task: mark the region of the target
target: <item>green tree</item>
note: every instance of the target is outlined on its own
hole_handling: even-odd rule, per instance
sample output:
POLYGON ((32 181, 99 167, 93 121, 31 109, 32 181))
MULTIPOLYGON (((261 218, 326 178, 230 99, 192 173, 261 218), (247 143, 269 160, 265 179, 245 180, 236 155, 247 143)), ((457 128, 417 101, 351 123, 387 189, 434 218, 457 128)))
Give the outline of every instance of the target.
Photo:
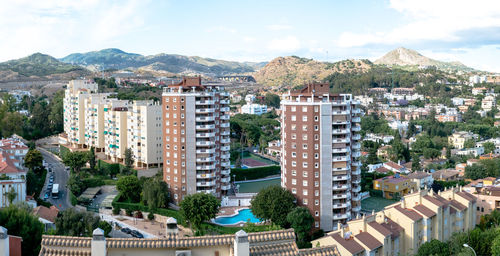
POLYGON ((73 171, 74 172, 78 174, 80 171, 82 167, 84 167, 88 160, 88 153, 86 152, 81 151, 77 151, 75 152, 68 152, 63 155, 62 159, 64 164, 67 166, 71 167, 73 171))
POLYGON ((134 158, 133 160, 132 150, 129 148, 127 148, 124 153, 125 157, 124 162, 125 162, 125 166, 129 169, 131 169, 133 164, 134 158))
POLYGON ((21 244, 23 255, 27 255, 34 256, 39 254, 42 235, 44 228, 43 224, 39 221, 37 216, 33 215, 30 207, 24 204, 14 204, 0 210, 0 226, 4 227, 8 230, 8 234, 22 237, 23 241, 21 244))
POLYGON ((491 142, 485 142, 483 145, 485 154, 488 154, 494 152, 495 148, 495 144, 491 142))
POLYGON ((473 139, 469 139, 465 141, 464 144, 464 148, 474 148, 476 144, 475 140, 473 139))
POLYGON ((36 103, 35 104, 31 112, 31 115, 30 124, 33 129, 33 137, 38 138, 40 138, 48 135, 50 131, 50 125, 47 125, 48 117, 49 117, 49 113, 46 102, 44 101, 40 101, 36 103))
POLYGON ((23 132, 23 128, 25 125, 25 117, 21 114, 17 112, 9 112, 7 113, 6 113, 2 120, 1 131, 2 129, 2 136, 5 137, 9 137, 13 135, 14 134, 22 134, 23 132))
POLYGON ((78 211, 72 208, 67 209, 67 210, 60 212, 60 216, 57 218, 55 223, 56 227, 56 234, 60 235, 69 236, 82 236, 91 237, 94 229, 99 227, 104 230, 106 236, 111 230, 111 226, 108 224, 101 223, 100 218, 92 213, 90 212, 84 212, 78 211))
POLYGON ((421 171, 422 169, 420 162, 420 158, 417 154, 413 154, 412 157, 412 171, 414 172, 421 171))
POLYGON ((433 239, 429 242, 424 243, 420 246, 416 255, 419 256, 447 256, 451 255, 449 247, 447 243, 434 239, 433 239))
POLYGON ((253 213, 257 218, 265 220, 269 220, 278 225, 282 227, 286 227, 288 223, 286 218, 289 212, 291 212, 295 206, 295 199, 291 192, 277 185, 268 187, 260 191, 251 201, 251 208, 253 213))
POLYGON ((264 102, 265 105, 270 106, 275 108, 279 108, 280 106, 280 99, 279 95, 269 93, 265 95, 264 102))
POLYGON ((65 91, 61 90, 55 94, 53 98, 49 104, 49 108, 50 112, 48 118, 48 119, 50 123, 50 129, 53 134, 55 134, 59 133, 63 131, 64 122, 63 117, 63 106, 64 92, 65 91))
POLYGON ((215 217, 219 210, 220 202, 216 197, 210 194, 204 193, 198 193, 186 196, 180 203, 180 210, 182 215, 196 230, 200 230, 202 223, 211 219, 215 218, 215 217))
POLYGON ((498 236, 493 240, 491 250, 493 256, 500 256, 500 236, 498 236))
POLYGON ((94 170, 95 170, 96 164, 96 160, 95 149, 92 145, 88 154, 88 161, 91 169, 94 170))
POLYGON ((124 176, 119 179, 117 183, 117 189, 121 194, 124 198, 129 200, 132 202, 136 202, 139 200, 140 196, 141 187, 140 186, 139 179, 135 176, 130 175, 132 176, 124 176))
POLYGON ((307 208, 301 207, 296 207, 288 214, 286 219, 294 230, 297 236, 297 245, 301 248, 307 248, 311 247, 309 231, 310 233, 312 226, 314 223, 314 219, 307 208))
POLYGON ((43 166, 43 157, 40 151, 36 149, 29 149, 24 159, 24 166, 28 168, 29 170, 33 171, 41 169, 43 166))
POLYGON ((9 205, 12 205, 13 202, 17 196, 18 195, 16 191, 15 191, 13 187, 11 187, 9 191, 10 192, 6 192, 5 195, 8 199, 9 203, 9 205))
POLYGON ((144 204, 148 205, 151 209, 162 208, 166 208, 170 200, 168 186, 161 178, 154 177, 149 179, 144 183, 142 193, 142 197, 144 204))

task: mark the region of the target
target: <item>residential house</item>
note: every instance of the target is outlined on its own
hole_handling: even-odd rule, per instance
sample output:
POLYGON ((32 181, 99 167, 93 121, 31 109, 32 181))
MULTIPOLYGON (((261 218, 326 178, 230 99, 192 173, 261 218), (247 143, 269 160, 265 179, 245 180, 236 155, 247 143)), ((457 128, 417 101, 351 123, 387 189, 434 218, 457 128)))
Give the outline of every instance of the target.
POLYGON ((452 134, 452 135, 448 137, 448 144, 452 146, 457 149, 463 149, 466 141, 471 140, 478 140, 480 136, 471 132, 461 131, 460 132, 456 132, 452 134))
POLYGON ((415 172, 411 173, 408 175, 406 177, 416 183, 417 187, 421 188, 430 187, 433 183, 434 180, 433 179, 432 175, 426 172, 420 171, 422 172, 415 172))
POLYGON ((404 174, 408 173, 408 170, 403 166, 399 164, 397 164, 391 161, 387 162, 386 162, 382 165, 386 168, 395 173, 399 173, 404 174))
POLYGON ((44 206, 37 206, 37 207, 33 209, 33 214, 39 217, 40 222, 44 223, 45 232, 47 232, 56 228, 55 223, 55 221, 59 212, 59 210, 54 206, 50 206, 52 207, 48 208, 44 206))
POLYGON ((389 199, 393 199, 398 198, 407 194, 415 190, 416 192, 417 187, 416 183, 410 179, 405 177, 398 174, 394 174, 396 175, 384 177, 373 181, 373 189, 382 191, 385 198, 389 199))
POLYGON ((460 172, 454 169, 441 169, 443 170, 438 170, 433 173, 432 172, 432 177, 434 180, 445 181, 454 181, 459 179, 459 176, 460 172))

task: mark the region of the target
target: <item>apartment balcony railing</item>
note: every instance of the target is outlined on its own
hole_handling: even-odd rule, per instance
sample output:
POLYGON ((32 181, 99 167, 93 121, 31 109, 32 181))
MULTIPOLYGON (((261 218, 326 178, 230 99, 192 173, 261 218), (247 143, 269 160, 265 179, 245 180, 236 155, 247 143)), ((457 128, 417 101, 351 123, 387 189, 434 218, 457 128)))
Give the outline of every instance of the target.
POLYGON ((351 164, 354 166, 361 166, 362 165, 360 161, 356 161, 351 164))
POLYGON ((224 120, 229 120, 230 119, 229 115, 223 115, 219 117, 221 118, 219 119, 224 120))
POLYGON ((332 142, 337 143, 349 143, 350 141, 350 139, 348 138, 341 138, 337 139, 333 139, 332 142))
POLYGON ((335 115, 348 115, 349 113, 350 112, 345 110, 343 111, 332 111, 332 114, 335 115))
POLYGON ((224 131, 220 133, 220 135, 225 136, 231 135, 230 134, 230 132, 228 131, 224 131))
POLYGON ((230 167, 230 162, 226 161, 227 162, 222 162, 221 165, 223 167, 230 167))
POLYGON ((196 138, 213 138, 215 135, 215 133, 197 133, 196 136, 196 138))
POLYGON ((199 96, 206 97, 210 97, 215 95, 215 93, 213 92, 201 92, 200 91, 199 96))
POLYGON ((332 190, 337 191, 343 190, 347 190, 349 187, 349 185, 345 184, 341 185, 334 185, 332 186, 332 190))
POLYGON ((350 148, 346 147, 342 148, 333 148, 332 151, 334 153, 345 153, 350 152, 350 148))
POLYGON ((346 134, 351 132, 347 129, 334 129, 333 131, 332 129, 332 134, 346 134))
POLYGON ((361 191, 361 187, 359 186, 355 186, 354 188, 353 186, 352 192, 360 192, 361 191))
POLYGON ((357 132, 361 130, 361 126, 354 126, 353 125, 352 130, 357 132))
POLYGON ((342 156, 340 157, 333 157, 332 160, 334 162, 344 162, 350 160, 347 156, 342 156))
POLYGON ((360 184, 361 182, 361 180, 356 178, 357 179, 353 179, 352 182, 352 183, 356 184, 360 184))
POLYGON ((198 149, 197 148, 196 153, 201 154, 210 154, 215 153, 215 149, 198 149))
POLYGON ((197 158, 196 161, 197 162, 201 163, 206 162, 211 162, 215 161, 215 158, 213 157, 207 157, 203 158, 197 158))
POLYGON ((226 169, 228 170, 221 170, 221 174, 224 175, 230 175, 230 170, 226 169))
POLYGON ((361 148, 361 144, 358 142, 354 143, 352 145, 353 150, 354 149, 360 149, 361 148))
POLYGON ((228 100, 220 100, 220 104, 228 104, 231 102, 228 100))
POLYGON ((360 114, 361 112, 362 111, 358 108, 356 108, 352 110, 352 113, 356 114, 360 114))
POLYGON ((223 146, 222 148, 221 146, 221 151, 229 151, 230 150, 230 146, 223 146))
POLYGON ((221 182, 224 183, 229 183, 230 181, 230 177, 223 177, 225 178, 221 178, 221 182))
POLYGON ((199 113, 212 113, 216 110, 213 108, 199 108, 194 112, 199 113))
POLYGON ((226 139, 221 139, 220 142, 223 143, 230 143, 230 139, 228 138, 226 139))
POLYGON ((215 144, 215 142, 213 141, 197 141, 196 144, 198 146, 214 146, 215 144))
POLYGON ((223 96, 228 97, 229 96, 229 92, 223 91, 221 93, 220 91, 220 96, 223 96))
POLYGON ((230 158, 230 154, 222 154, 221 157, 223 159, 229 159, 230 158))
POLYGON ((220 108, 221 113, 222 112, 226 112, 230 111, 230 108, 228 107, 224 107, 220 108))
POLYGON ((346 208, 351 204, 347 203, 336 203, 338 204, 333 204, 332 207, 334 209, 339 209, 346 208))
POLYGON ((332 171, 336 172, 336 171, 340 172, 344 172, 349 170, 349 168, 347 167, 340 167, 336 168, 332 168, 332 171))
POLYGON ((358 193, 357 195, 352 197, 352 200, 355 201, 360 201, 361 199, 361 197, 358 193))
POLYGON ((199 179, 210 179, 215 178, 215 175, 211 173, 207 173, 209 174, 198 174, 195 176, 199 179))
POLYGON ((361 152, 357 151, 356 151, 352 153, 352 156, 355 157, 361 157, 361 152))
POLYGON ((207 116, 209 117, 196 117, 196 119, 194 119, 198 122, 208 122, 213 121, 216 119, 212 116, 207 116))
POLYGON ((198 170, 211 170, 215 169, 215 164, 211 164, 213 165, 197 165, 196 168, 198 170))
POLYGON ((356 122, 357 123, 361 122, 361 121, 360 117, 354 117, 350 120, 352 120, 352 122, 356 122))
POLYGON ((354 168, 356 169, 352 169, 351 172, 352 175, 360 175, 361 173, 361 172, 360 168, 354 168))
POLYGON ((213 100, 206 100, 204 101, 196 101, 196 103, 195 101, 196 105, 211 105, 215 104, 215 101, 213 100))
POLYGON ((340 106, 345 105, 348 103, 345 101, 331 101, 332 105, 336 106, 340 106))
POLYGON ((232 185, 223 185, 222 187, 221 185, 221 190, 230 190, 231 186, 232 185))
POLYGON ((336 176, 333 176, 332 179, 334 181, 341 181, 350 179, 350 176, 348 175, 340 175, 336 176))
POLYGON ((210 124, 206 125, 196 125, 196 129, 198 130, 202 130, 215 129, 215 125, 213 124, 210 124))
POLYGON ((197 193, 202 193, 211 194, 215 194, 216 192, 216 190, 214 189, 208 189, 206 190, 197 190, 197 193))
POLYGON ((216 182, 215 181, 211 181, 209 182, 198 182, 195 184, 199 187, 208 187, 215 186, 216 184, 216 182))
POLYGON ((352 210, 354 212, 359 212, 361 210, 361 206, 355 206, 357 207, 353 207, 352 210))
POLYGON ((348 213, 344 214, 334 214, 333 217, 334 220, 339 220, 346 219, 350 217, 350 214, 346 214, 348 213))
POLYGON ((349 196, 348 195, 344 193, 345 194, 335 194, 333 195, 333 199, 345 199, 349 196))
POLYGON ((352 137, 354 141, 355 140, 360 140, 361 138, 362 137, 358 134, 356 134, 352 137))
POLYGON ((220 127, 225 128, 229 128, 230 127, 230 123, 227 122, 225 123, 220 124, 220 127))
POLYGON ((358 100, 354 100, 353 99, 352 104, 356 105, 360 105, 362 103, 358 100))

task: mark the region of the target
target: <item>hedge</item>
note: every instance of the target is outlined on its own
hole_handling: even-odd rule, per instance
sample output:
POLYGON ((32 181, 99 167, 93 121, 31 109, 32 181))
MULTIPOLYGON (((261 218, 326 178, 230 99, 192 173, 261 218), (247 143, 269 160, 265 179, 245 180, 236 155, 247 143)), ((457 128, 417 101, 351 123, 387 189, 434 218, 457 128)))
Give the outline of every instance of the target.
POLYGON ((147 206, 140 203, 138 203, 120 202, 120 194, 114 198, 114 199, 112 203, 113 208, 118 208, 127 210, 128 209, 134 211, 148 212, 152 212, 161 215, 175 218, 179 224, 183 225, 184 223, 184 219, 180 212, 175 210, 162 208, 155 209, 151 209, 147 206))
POLYGON ((241 168, 237 168, 231 169, 231 177, 234 177, 234 180, 237 181, 251 180, 263 178, 273 175, 279 175, 281 169, 279 165, 272 165, 274 166, 270 166, 251 168, 245 169, 241 168))

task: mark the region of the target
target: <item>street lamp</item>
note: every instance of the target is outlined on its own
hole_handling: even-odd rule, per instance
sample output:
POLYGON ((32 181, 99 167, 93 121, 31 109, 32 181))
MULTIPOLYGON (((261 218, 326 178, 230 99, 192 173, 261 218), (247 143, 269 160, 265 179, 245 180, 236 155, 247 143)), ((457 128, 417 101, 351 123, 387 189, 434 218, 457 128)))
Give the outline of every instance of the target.
POLYGON ((477 255, 474 249, 467 244, 463 244, 463 247, 469 248, 473 251, 475 256, 477 256, 477 255))

